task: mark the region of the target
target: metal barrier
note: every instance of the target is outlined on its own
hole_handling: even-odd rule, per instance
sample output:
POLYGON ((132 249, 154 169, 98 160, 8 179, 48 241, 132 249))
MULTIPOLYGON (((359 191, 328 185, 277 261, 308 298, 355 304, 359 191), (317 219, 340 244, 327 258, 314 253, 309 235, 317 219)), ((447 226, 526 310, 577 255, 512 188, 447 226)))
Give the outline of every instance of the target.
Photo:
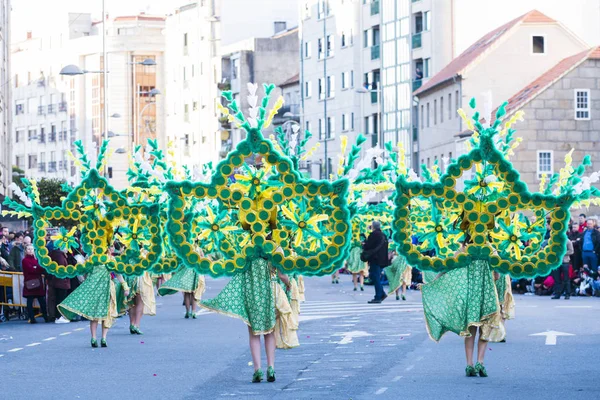
MULTIPOLYGON (((0 319, 4 320, 6 317, 10 317, 10 312, 16 313, 18 318, 23 319, 27 319, 26 308, 27 299, 23 297, 23 292, 24 280, 22 272, 0 271, 0 306, 1 310, 0 315, 0 319)), ((39 305, 36 300, 33 307, 39 310, 39 305)))

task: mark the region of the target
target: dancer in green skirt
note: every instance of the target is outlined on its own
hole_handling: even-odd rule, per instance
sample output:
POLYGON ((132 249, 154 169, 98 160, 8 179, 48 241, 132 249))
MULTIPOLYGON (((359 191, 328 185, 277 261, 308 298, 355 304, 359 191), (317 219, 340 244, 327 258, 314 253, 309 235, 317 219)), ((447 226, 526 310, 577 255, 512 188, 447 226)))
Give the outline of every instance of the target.
MULTIPOLYGON (((106 336, 107 338, 108 329, 112 327, 114 321, 120 314, 117 307, 117 288, 111 278, 111 274, 105 265, 99 265, 94 267, 82 284, 65 299, 58 307, 59 312, 68 320, 75 320, 77 316, 84 317, 90 321, 91 340, 91 346, 96 349, 98 346, 96 335, 98 324, 102 323, 102 328, 101 347, 107 347, 106 336)), ((118 290, 123 292, 126 298, 129 294, 129 287, 120 274, 115 274, 116 280, 121 284, 118 290)))
POLYGON ((408 265, 404 257, 397 255, 395 251, 393 253, 394 257, 390 266, 385 269, 385 273, 389 283, 389 289, 388 293, 390 294, 395 292, 397 301, 401 298, 399 292, 401 287, 402 292, 401 294, 402 300, 406 300, 406 292, 407 286, 411 284, 412 274, 412 269, 410 265, 408 265))
MULTIPOLYGON (((465 350, 467 362, 466 372, 467 376, 487 376, 487 372, 484 366, 484 360, 487 342, 503 340, 502 333, 498 334, 502 321, 501 310, 493 274, 488 261, 482 260, 475 260, 466 267, 457 268, 449 272, 440 274, 432 281, 422 286, 422 297, 427 329, 430 336, 437 343, 446 332, 453 332, 465 338, 465 350), (476 336, 479 330, 479 336, 477 358, 477 364, 472 363, 476 336)), ((468 236, 463 245, 463 249, 468 240, 468 236)))
POLYGON ((354 291, 357 291, 358 283, 360 283, 360 290, 364 292, 364 278, 367 273, 368 275, 368 267, 366 263, 360 260, 360 256, 363 249, 359 246, 354 246, 350 251, 349 257, 347 261, 347 268, 352 274, 352 278, 354 286, 354 291))
POLYGON ((183 292, 184 296, 184 302, 186 310, 185 317, 187 319, 189 318, 196 319, 196 306, 205 290, 205 281, 204 276, 200 275, 192 269, 182 265, 170 279, 162 284, 158 291, 159 295, 163 296, 177 293, 178 292, 183 292))
POLYGON ((204 300, 198 304, 202 307, 232 317, 242 319, 248 326, 250 347, 254 368, 252 382, 257 383, 263 380, 263 373, 261 369, 260 344, 260 335, 264 336, 268 367, 267 372, 267 382, 275 382, 275 373, 274 369, 276 340, 274 333, 277 324, 282 340, 287 343, 287 347, 294 347, 298 345, 296 333, 293 328, 291 318, 291 309, 284 291, 276 281, 277 277, 289 288, 290 284, 288 277, 281 273, 271 266, 267 259, 259 257, 248 262, 246 269, 232 277, 230 281, 214 299, 204 300))

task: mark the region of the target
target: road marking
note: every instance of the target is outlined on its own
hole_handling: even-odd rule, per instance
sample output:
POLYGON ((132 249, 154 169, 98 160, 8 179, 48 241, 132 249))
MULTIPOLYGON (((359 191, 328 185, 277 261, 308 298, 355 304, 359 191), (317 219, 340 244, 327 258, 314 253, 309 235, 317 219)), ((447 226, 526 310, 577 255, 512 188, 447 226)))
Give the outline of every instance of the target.
POLYGON ((60 334, 58 335, 60 336, 64 336, 69 335, 73 332, 64 332, 60 334))
POLYGON ((568 333, 553 331, 548 331, 546 332, 539 333, 533 334, 528 335, 531 336, 546 336, 545 345, 556 345, 557 343, 557 337, 560 336, 576 336, 573 334, 568 333))
POLYGON ((404 334, 397 334, 387 335, 385 336, 392 337, 404 337, 412 335, 410 333, 406 333, 404 334))
POLYGON ((357 324, 339 324, 337 325, 332 325, 330 326, 337 327, 352 327, 356 325, 357 324))
POLYGON ((397 376, 391 380, 393 381, 391 382, 398 382, 401 378, 402 380, 402 376, 397 376))
POLYGON ((0 354, 0 358, 4 357, 4 355, 2 354, 0 354))
POLYGON ((409 366, 404 370, 408 372, 409 371, 413 369, 414 367, 414 365, 411 365, 409 366))
POLYGON ((32 347, 37 346, 42 344, 38 342, 35 343, 32 343, 25 346, 28 347, 32 347))
POLYGON ((78 329, 74 329, 73 332, 81 331, 85 329, 86 328, 76 328, 78 329))
POLYGON ((341 333, 336 333, 330 336, 340 336, 344 337, 337 343, 341 345, 344 344, 348 344, 353 342, 352 338, 355 338, 373 336, 373 335, 368 333, 364 331, 353 331, 349 332, 341 333))
POLYGON ((17 352, 23 350, 23 348, 15 348, 8 350, 8 352, 17 352))
POLYGON ((294 380, 296 381, 303 381, 315 379, 312 377, 307 377, 305 378, 298 378, 294 380))
POLYGON ((45 341, 49 341, 54 340, 57 338, 55 337, 50 337, 42 340, 45 341))
POLYGON ((555 306, 555 308, 575 308, 573 309, 579 308, 583 308, 588 309, 593 307, 591 306, 555 306))
POLYGON ((388 388, 387 387, 383 387, 381 388, 375 392, 375 395, 380 395, 387 391, 388 388))

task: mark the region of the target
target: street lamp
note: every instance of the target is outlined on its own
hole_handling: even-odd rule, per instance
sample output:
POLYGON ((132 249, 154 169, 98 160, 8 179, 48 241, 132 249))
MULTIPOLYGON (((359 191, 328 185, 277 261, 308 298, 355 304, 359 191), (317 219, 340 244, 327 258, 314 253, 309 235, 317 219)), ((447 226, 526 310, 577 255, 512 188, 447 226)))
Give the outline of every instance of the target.
POLYGON ((76 65, 71 64, 62 68, 59 74, 61 75, 70 76, 74 76, 81 75, 89 73, 103 73, 106 71, 100 70, 96 71, 92 71, 83 69, 83 70, 76 65))

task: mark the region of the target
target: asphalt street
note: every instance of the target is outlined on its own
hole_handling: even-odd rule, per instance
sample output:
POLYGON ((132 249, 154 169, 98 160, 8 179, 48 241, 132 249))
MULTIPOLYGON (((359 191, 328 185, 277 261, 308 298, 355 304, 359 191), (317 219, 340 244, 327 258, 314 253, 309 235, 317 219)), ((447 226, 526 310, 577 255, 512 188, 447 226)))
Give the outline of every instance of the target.
MULTIPOLYGON (((600 364, 599 323, 600 298, 572 298, 568 301, 532 296, 516 296, 518 318, 508 322, 507 343, 489 344, 486 357, 489 378, 465 378, 463 340, 450 333, 437 344, 428 338, 423 319, 420 291, 409 291, 407 301, 397 301, 391 296, 381 305, 366 304, 373 294, 373 287, 365 286, 365 292, 353 292, 350 276, 342 275, 340 284, 332 285, 328 277, 306 279, 306 301, 301 308, 300 347, 292 350, 278 350, 276 356, 276 383, 251 384, 252 369, 246 326, 239 320, 203 311, 196 320, 185 319, 180 295, 157 298, 158 314, 142 320, 143 336, 129 335, 127 318, 120 318, 108 335, 108 348, 92 349, 89 344, 89 323, 52 324, 0 323, 0 375, 2 379, 1 399, 191 399, 497 399, 600 399, 600 390, 596 376, 600 364)), ((227 281, 207 279, 207 299, 217 294, 227 281)))

